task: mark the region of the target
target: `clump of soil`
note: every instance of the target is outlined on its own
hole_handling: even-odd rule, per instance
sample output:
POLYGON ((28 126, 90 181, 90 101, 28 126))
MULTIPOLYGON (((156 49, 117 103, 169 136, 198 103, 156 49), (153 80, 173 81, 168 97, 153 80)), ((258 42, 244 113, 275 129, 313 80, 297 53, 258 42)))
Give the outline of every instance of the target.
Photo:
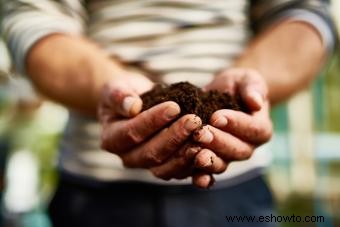
POLYGON ((238 110, 242 111, 247 112, 245 105, 241 101, 240 95, 232 96, 230 94, 217 91, 212 91, 204 92, 199 88, 187 82, 182 82, 169 85, 159 84, 155 85, 153 89, 141 95, 143 102, 143 110, 149 109, 153 106, 161 103, 167 101, 173 101, 180 105, 181 111, 180 116, 187 114, 194 114, 200 117, 203 124, 208 124, 212 113, 220 109, 229 109, 238 110))

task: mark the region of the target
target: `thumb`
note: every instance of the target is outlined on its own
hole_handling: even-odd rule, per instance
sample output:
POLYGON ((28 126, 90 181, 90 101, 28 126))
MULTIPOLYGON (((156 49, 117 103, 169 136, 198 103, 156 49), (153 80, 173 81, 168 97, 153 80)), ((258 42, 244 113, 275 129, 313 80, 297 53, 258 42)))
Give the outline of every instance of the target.
POLYGON ((138 95, 132 94, 134 95, 126 95, 123 100, 122 105, 122 109, 120 113, 124 116, 128 117, 132 117, 135 116, 141 112, 142 108, 142 104, 143 104, 141 99, 138 95))
POLYGON ((261 109, 264 105, 266 101, 268 93, 268 90, 266 85, 261 75, 255 71, 249 71, 243 78, 240 84, 239 90, 242 98, 245 102, 248 107, 251 111, 257 111, 261 109))
POLYGON ((105 102, 107 107, 109 107, 113 114, 120 116, 127 117, 132 117, 136 115, 141 112, 142 106, 142 101, 140 97, 137 93, 136 91, 135 91, 127 85, 125 84, 113 83, 109 83, 104 90, 104 96, 105 102))

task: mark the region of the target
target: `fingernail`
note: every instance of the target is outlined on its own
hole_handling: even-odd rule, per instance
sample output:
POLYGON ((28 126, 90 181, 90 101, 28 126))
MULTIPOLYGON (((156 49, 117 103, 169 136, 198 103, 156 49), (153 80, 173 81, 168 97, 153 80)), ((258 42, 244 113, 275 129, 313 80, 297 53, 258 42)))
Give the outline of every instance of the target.
POLYGON ((213 140, 213 135, 209 130, 207 127, 205 127, 200 131, 199 135, 200 135, 198 139, 199 142, 207 144, 212 142, 213 140))
POLYGON ((259 92, 253 91, 250 93, 250 95, 257 105, 261 107, 262 106, 264 101, 262 96, 259 92))
POLYGON ((213 122, 213 126, 214 126, 218 128, 223 128, 227 126, 228 122, 228 120, 224 117, 219 117, 213 122))
POLYGON ((172 105, 174 106, 170 106, 166 109, 165 114, 165 116, 169 119, 171 119, 177 116, 180 112, 180 110, 178 106, 172 105))
POLYGON ((186 121, 184 125, 184 128, 189 131, 191 131, 197 128, 199 125, 197 122, 192 120, 193 119, 190 119, 186 120, 186 121))
POLYGON ((137 100, 135 97, 129 96, 127 97, 125 97, 122 104, 123 108, 123 110, 126 112, 124 113, 130 114, 131 110, 132 110, 133 106, 137 100))

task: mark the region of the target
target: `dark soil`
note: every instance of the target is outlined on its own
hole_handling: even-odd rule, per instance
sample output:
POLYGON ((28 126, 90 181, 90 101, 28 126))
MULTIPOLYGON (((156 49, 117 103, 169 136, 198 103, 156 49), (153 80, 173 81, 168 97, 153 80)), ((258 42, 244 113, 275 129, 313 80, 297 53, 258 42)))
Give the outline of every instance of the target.
POLYGON ((167 101, 173 101, 177 103, 181 107, 181 112, 180 116, 187 114, 194 114, 200 117, 203 124, 208 124, 212 113, 220 109, 229 109, 238 110, 242 111, 247 112, 245 105, 241 102, 241 98, 237 95, 238 96, 232 96, 227 93, 222 93, 218 91, 212 91, 204 92, 199 88, 187 82, 182 82, 169 85, 157 84, 153 89, 145 93, 141 96, 143 101, 143 110, 149 109, 153 106, 161 103, 167 101))

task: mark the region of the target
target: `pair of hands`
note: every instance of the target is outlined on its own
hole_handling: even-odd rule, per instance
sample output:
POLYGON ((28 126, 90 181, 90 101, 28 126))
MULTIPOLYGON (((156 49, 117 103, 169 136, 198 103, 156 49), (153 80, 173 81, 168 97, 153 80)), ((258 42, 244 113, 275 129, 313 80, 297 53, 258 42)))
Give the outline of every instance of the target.
POLYGON ((103 128, 101 141, 103 149, 120 156, 125 166, 132 168, 143 168, 148 169, 157 177, 165 180, 186 178, 192 176, 193 184, 199 187, 208 188, 213 182, 212 174, 217 174, 225 171, 230 162, 248 159, 252 154, 255 148, 269 140, 272 133, 272 126, 269 114, 269 103, 267 97, 267 87, 261 75, 254 70, 239 68, 231 68, 217 75, 214 80, 203 89, 208 90, 218 90, 232 94, 239 93, 249 109, 250 113, 224 109, 216 111, 210 119, 210 124, 203 127, 201 121, 197 116, 190 114, 178 118, 180 107, 175 103, 170 101, 159 104, 141 113, 142 103, 139 95, 153 88, 153 83, 144 76, 131 74, 125 75, 110 82, 104 87, 101 102, 99 106, 99 118, 103 128), (191 136, 198 145, 193 145, 189 140, 191 136))

